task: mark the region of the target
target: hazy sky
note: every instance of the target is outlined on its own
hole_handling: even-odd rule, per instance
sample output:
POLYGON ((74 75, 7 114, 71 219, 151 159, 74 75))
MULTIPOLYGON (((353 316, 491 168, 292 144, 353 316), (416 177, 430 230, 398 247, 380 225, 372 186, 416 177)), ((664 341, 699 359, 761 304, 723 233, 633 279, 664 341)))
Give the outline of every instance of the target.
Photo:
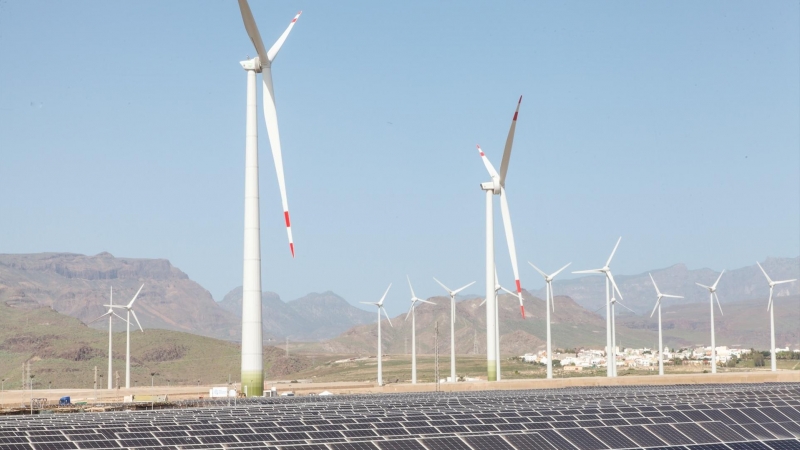
MULTIPOLYGON (((297 255, 291 260, 265 126, 260 119, 261 193, 263 288, 290 300, 314 291, 332 290, 352 302, 377 300, 390 281, 395 284, 386 302, 392 315, 408 307, 407 273, 421 297, 442 294, 431 276, 454 286, 477 280, 473 293, 484 291, 484 195, 478 184, 489 179, 474 146, 480 143, 497 167, 517 97, 524 94, 507 186, 524 288, 539 288, 543 282, 524 261, 530 260, 549 272, 572 260, 575 269, 600 267, 620 234, 623 239, 613 265, 616 274, 631 274, 684 262, 691 268, 737 268, 771 256, 798 256, 800 249, 800 14, 797 1, 751 2, 352 2, 252 0, 251 5, 267 48, 279 36, 298 9, 304 12, 272 67, 297 255)), ((86 1, 50 2, 0 1, 0 253, 65 252, 95 254, 106 250, 119 257, 167 258, 219 299, 242 280, 245 98, 246 76, 238 61, 256 55, 243 27, 236 2, 86 1)), ((513 283, 500 220, 496 222, 496 244, 501 283, 513 283)))

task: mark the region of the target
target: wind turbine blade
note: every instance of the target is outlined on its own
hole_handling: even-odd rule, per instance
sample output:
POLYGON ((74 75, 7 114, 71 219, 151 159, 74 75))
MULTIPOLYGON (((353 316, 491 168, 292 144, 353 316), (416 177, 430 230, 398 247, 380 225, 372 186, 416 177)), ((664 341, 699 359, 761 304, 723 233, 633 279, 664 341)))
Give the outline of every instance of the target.
POLYGON ((785 280, 773 282, 774 285, 784 284, 786 283, 790 283, 798 280, 796 279, 793 279, 789 280, 785 280))
POLYGON ((574 274, 596 274, 603 273, 603 271, 599 269, 591 269, 587 270, 575 271, 571 272, 574 274))
POLYGON ((386 312, 385 307, 384 309, 381 305, 380 309, 384 314, 384 315, 389 323, 391 327, 393 327, 392 323, 388 315, 386 312))
POLYGON ((621 238, 620 236, 612 252, 605 265, 607 267, 609 266, 612 259, 618 247, 621 240, 621 238))
POLYGON ((257 52, 262 63, 267 64, 269 63, 268 55, 262 40, 247 0, 238 0, 240 10, 247 33, 257 52))
POLYGON ((532 267, 540 274, 546 279, 547 279, 547 274, 544 273, 544 272, 534 265, 529 261, 529 265, 532 267))
POLYGON ((486 303, 486 299, 484 299, 479 305, 479 307, 484 305, 486 303))
POLYGON ((621 292, 620 292, 611 272, 611 271, 606 272, 606 273, 608 277, 611 282, 613 288, 619 296, 619 297, 622 301, 623 298, 621 292))
POLYGON ((382 307, 384 301, 392 285, 392 283, 390 283, 390 284, 378 303, 376 304, 380 307, 382 307))
POLYGON ((87 323, 88 324, 94 323, 95 322, 113 313, 111 310, 98 317, 87 323))
POLYGON ((112 313, 113 315, 122 320, 122 321, 127 323, 129 321, 115 313, 112 313))
POLYGON ((517 295, 519 299, 521 315, 524 320, 526 318, 523 301, 522 295, 521 293, 517 293, 517 295))
POLYGON ((496 265, 495 264, 494 271, 494 288, 496 292, 499 288, 499 281, 498 274, 496 269, 496 265))
POLYGON ((517 295, 518 294, 509 290, 504 287, 500 286, 502 287, 499 288, 508 294, 512 295, 516 297, 517 295))
POLYGON ((414 298, 416 298, 415 294, 413 290, 413 288, 411 284, 409 276, 407 274, 407 278, 409 285, 412 296, 412 302, 414 298))
POLYGON ((725 270, 723 269, 715 283, 712 286, 712 287, 714 290, 717 286, 720 280, 722 275, 724 274, 725 270))
POLYGON ((604 305, 600 307, 593 311, 593 313, 596 313, 600 311, 607 306, 604 305))
POLYGON ((554 297, 552 288, 552 284, 551 282, 547 282, 547 290, 546 294, 549 295, 550 302, 553 313, 555 311, 554 304, 554 297))
POLYGON ((143 331, 143 329, 139 321, 138 322, 138 318, 136 315, 135 311, 131 310, 130 312, 131 312, 137 324, 141 331, 142 333, 143 331))
POLYGON ((267 56, 269 63, 273 62, 279 51, 289 34, 296 22, 299 18, 303 11, 298 12, 284 32, 268 51, 267 56))
POLYGON ((412 311, 414 307, 414 301, 412 301, 411 306, 409 309, 406 317, 405 320, 408 320, 408 318, 411 314, 412 311))
POLYGON ((722 310, 720 302, 716 293, 717 292, 713 292, 713 294, 716 300, 719 309, 721 314, 724 315, 723 311, 722 310))
POLYGON ((684 296, 671 295, 667 294, 660 294, 664 297, 671 298, 684 298, 684 296))
POLYGON ((768 282, 768 283, 772 284, 772 281, 766 272, 760 264, 761 263, 757 262, 758 267, 759 267, 766 278, 768 282))
POLYGON ((571 262, 570 262, 548 277, 551 279, 555 278, 556 276, 570 265, 571 265, 571 262))
POLYGON ((652 274, 649 273, 649 275, 654 286, 658 296, 661 296, 661 294, 653 277, 652 278, 652 274))
POLYGON ((477 148, 486 168, 493 180, 495 179, 499 179, 499 176, 497 172, 482 150, 478 144, 477 148))
POLYGON ((137 292, 133 298, 129 303, 126 308, 127 309, 131 309, 139 294, 144 286, 144 284, 142 284, 137 292))
POLYGON ((417 298, 416 300, 420 302, 426 303, 429 304, 434 305, 437 303, 417 298))
POLYGON ((434 276, 433 278, 434 280, 447 291, 450 296, 452 292, 452 291, 437 279, 434 276))
POLYGON ((362 302, 364 301, 358 303, 364 304, 376 306, 378 306, 378 303, 372 302, 362 302))
POLYGON ((519 273, 518 271, 517 258, 509 209, 508 205, 507 196, 504 188, 501 186, 500 195, 501 211, 505 233, 515 281, 517 293, 521 293, 521 287, 519 273))
POLYGON ((661 300, 661 296, 659 296, 652 312, 651 313, 650 317, 652 318, 657 309, 659 305, 661 300))
POLYGON ((453 295, 455 295, 467 288, 476 283, 474 281, 470 283, 454 291, 453 290, 453 295))
POLYGON ((520 96, 512 121, 507 138, 501 163, 499 177, 500 185, 504 186, 505 177, 507 172, 511 154, 519 110, 523 96, 520 96))
POLYGON ((768 306, 767 310, 769 311, 772 307, 773 299, 773 288, 771 285, 770 287, 768 306))
POLYGON ((697 285, 706 289, 709 290, 712 288, 710 287, 696 282, 696 286, 697 285))
POLYGON ((295 255, 295 250, 293 241, 286 189, 279 131, 275 101, 270 68, 266 67, 262 69, 263 93, 263 106, 264 116, 277 177, 290 249, 293 258, 295 255))
POLYGON ((635 311, 628 307, 622 303, 618 301, 616 301, 616 303, 622 306, 635 314, 636 314, 635 311))

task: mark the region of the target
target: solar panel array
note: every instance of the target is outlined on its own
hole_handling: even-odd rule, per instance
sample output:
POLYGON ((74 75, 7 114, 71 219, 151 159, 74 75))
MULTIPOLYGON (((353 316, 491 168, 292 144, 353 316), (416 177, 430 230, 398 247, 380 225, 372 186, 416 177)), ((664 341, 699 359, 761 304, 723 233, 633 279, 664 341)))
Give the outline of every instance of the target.
POLYGON ((201 408, 117 412, 8 416, 0 419, 0 449, 90 449, 153 448, 213 449, 232 448, 274 448, 300 450, 589 450, 643 448, 711 450, 765 450, 800 449, 800 383, 771 383, 761 384, 569 388, 544 390, 398 394, 249 399, 228 407, 228 400, 210 400, 201 408))

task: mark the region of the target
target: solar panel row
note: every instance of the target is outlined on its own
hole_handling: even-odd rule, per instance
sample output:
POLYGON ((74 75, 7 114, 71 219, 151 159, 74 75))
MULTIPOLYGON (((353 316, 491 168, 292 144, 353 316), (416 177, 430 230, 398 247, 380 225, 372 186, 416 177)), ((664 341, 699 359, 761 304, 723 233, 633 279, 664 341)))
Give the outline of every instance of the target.
POLYGON ((529 391, 491 391, 451 394, 438 393, 249 399, 228 407, 227 401, 205 401, 200 408, 151 411, 35 416, 13 416, 0 419, 0 448, 50 449, 71 448, 268 448, 318 449, 430 449, 550 449, 589 450, 625 448, 757 449, 800 448, 800 383, 772 383, 766 384, 575 388, 529 391))

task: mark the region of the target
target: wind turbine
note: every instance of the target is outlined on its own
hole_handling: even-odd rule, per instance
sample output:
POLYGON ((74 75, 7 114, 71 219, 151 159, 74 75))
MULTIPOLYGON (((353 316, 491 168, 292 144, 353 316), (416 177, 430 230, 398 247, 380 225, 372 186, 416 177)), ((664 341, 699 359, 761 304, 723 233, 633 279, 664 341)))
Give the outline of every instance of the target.
POLYGON ((725 270, 723 269, 715 283, 711 286, 708 286, 697 283, 695 284, 708 290, 710 294, 710 315, 711 319, 710 323, 711 333, 711 364, 712 374, 716 373, 716 355, 715 340, 714 317, 714 310, 713 306, 715 297, 721 314, 723 314, 717 294, 716 295, 717 286, 725 270))
POLYGON ((407 321, 409 314, 412 319, 412 384, 417 384, 416 358, 416 350, 415 337, 416 333, 415 318, 415 307, 417 302, 420 302, 435 305, 435 303, 416 297, 408 275, 407 277, 411 293, 411 305, 406 318, 407 321))
POLYGON ((262 326, 259 189, 257 126, 257 102, 256 73, 262 73, 263 108, 269 141, 276 170, 291 254, 295 255, 286 194, 281 148, 271 71, 271 65, 300 15, 296 15, 284 32, 267 52, 265 48, 247 0, 238 0, 239 7, 247 33, 257 52, 256 58, 240 62, 247 74, 246 143, 245 168, 245 196, 242 322, 242 345, 241 382, 245 391, 251 396, 260 396, 263 392, 262 326))
POLYGON ((768 309, 770 313, 771 339, 771 371, 775 372, 777 370, 776 365, 775 335, 774 320, 774 313, 773 294, 774 286, 781 284, 790 283, 796 281, 796 279, 777 281, 772 281, 758 261, 757 264, 766 278, 769 284, 769 296, 768 309))
POLYGON ((523 318, 525 317, 513 235, 507 198, 504 185, 512 148, 518 114, 522 98, 520 97, 514 114, 505 145, 499 174, 495 169, 479 146, 477 148, 492 181, 481 183, 481 189, 486 192, 486 272, 487 330, 487 381, 497 381, 496 369, 498 356, 496 352, 497 345, 495 341, 496 335, 497 310, 494 271, 495 265, 494 252, 493 195, 500 195, 501 213, 510 257, 515 280, 517 295, 520 305, 520 310, 523 318))
POLYGON ((112 345, 113 317, 116 317, 124 321, 126 320, 114 312, 113 299, 113 285, 110 289, 110 301, 109 305, 103 305, 109 308, 107 312, 88 323, 90 324, 108 316, 109 320, 109 335, 108 366, 108 388, 109 390, 113 389, 112 372, 112 345))
POLYGON ((462 287, 455 290, 451 290, 434 277, 433 279, 448 292, 451 300, 451 352, 450 364, 451 366, 451 382, 457 382, 455 363, 455 329, 456 313, 455 296, 468 287, 475 283, 474 281, 462 287))
POLYGON ((550 318, 551 308, 554 312, 554 299, 551 282, 559 273, 568 267, 572 263, 569 263, 550 275, 548 275, 530 262, 528 263, 541 275, 542 275, 546 283, 546 326, 547 348, 547 378, 552 380, 552 356, 551 333, 551 316, 550 318))
POLYGON ((652 318, 653 314, 658 310, 658 322, 659 344, 659 375, 664 375, 663 358, 663 349, 664 349, 662 337, 661 303, 662 298, 685 298, 682 296, 664 294, 660 292, 654 279, 651 274, 649 274, 657 294, 657 301, 652 312, 650 317, 652 318))
POLYGON ((575 274, 604 274, 606 279, 606 311, 607 333, 607 377, 611 377, 615 376, 616 368, 616 350, 613 346, 614 342, 613 333, 613 326, 612 321, 616 299, 612 302, 611 296, 609 290, 611 286, 621 299, 623 298, 615 282, 609 266, 621 240, 620 236, 610 256, 605 264, 603 268, 571 272, 575 274))
POLYGON ((389 322, 390 326, 393 326, 390 319, 383 306, 384 301, 388 292, 391 287, 391 283, 381 298, 379 302, 360 302, 363 304, 373 305, 377 307, 378 311, 378 339, 377 362, 377 381, 379 386, 383 386, 382 373, 382 353, 381 330, 381 310, 383 312, 389 322))
POLYGON ((135 313, 132 309, 133 304, 136 300, 144 285, 144 283, 139 289, 131 301, 126 305, 103 305, 112 308, 121 308, 126 310, 127 314, 127 318, 125 319, 127 326, 127 330, 126 334, 127 338, 126 345, 126 389, 130 389, 130 319, 132 314, 142 333, 143 329, 135 313))

